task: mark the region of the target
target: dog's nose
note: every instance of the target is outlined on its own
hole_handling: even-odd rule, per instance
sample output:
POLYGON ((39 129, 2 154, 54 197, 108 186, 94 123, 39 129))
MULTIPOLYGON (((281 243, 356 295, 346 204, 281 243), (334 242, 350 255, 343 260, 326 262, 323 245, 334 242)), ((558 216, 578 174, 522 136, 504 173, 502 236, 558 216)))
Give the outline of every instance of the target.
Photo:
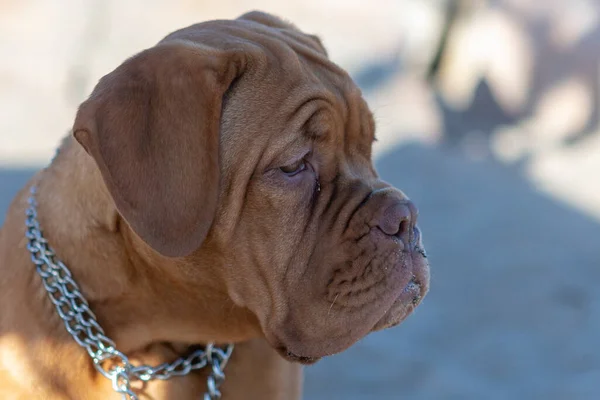
POLYGON ((403 200, 403 201, 392 204, 381 214, 380 219, 377 224, 380 230, 386 234, 391 236, 395 236, 401 239, 407 247, 411 242, 418 213, 416 206, 409 200, 403 200))

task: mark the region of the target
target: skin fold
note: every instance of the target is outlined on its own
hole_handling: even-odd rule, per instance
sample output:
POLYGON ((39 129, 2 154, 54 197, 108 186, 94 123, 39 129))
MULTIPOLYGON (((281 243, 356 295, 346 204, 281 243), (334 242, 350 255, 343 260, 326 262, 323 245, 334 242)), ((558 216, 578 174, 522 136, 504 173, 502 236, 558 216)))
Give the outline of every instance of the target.
MULTIPOLYGON (((154 47, 138 53, 101 79, 88 99, 79 107, 71 135, 64 140, 54 161, 32 179, 14 199, 0 233, 0 399, 120 399, 107 379, 96 372, 87 353, 70 337, 46 293, 27 252, 24 219, 30 185, 38 185, 38 213, 44 235, 73 275, 106 333, 134 363, 159 364, 186 354, 190 346, 210 342, 237 343, 222 387, 223 399, 300 399, 303 365, 342 351, 372 331, 395 326, 406 318, 428 292, 429 270, 417 223, 417 209, 404 193, 379 179, 370 156, 376 130, 371 112, 348 74, 329 60, 319 39, 276 17, 254 11, 235 20, 204 22, 172 33, 154 47)), ((137 389, 141 399, 197 399, 206 389, 205 370, 180 378, 150 382, 137 389)))

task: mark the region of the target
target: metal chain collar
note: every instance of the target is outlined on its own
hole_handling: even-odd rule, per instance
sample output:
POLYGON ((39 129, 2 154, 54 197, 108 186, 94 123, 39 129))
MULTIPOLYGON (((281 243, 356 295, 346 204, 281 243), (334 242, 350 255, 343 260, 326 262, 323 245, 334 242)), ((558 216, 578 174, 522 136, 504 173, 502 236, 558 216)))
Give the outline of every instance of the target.
POLYGON ((210 343, 204 348, 196 351, 171 363, 164 363, 154 367, 147 365, 133 366, 125 355, 117 349, 115 343, 106 336, 67 267, 59 260, 43 235, 37 216, 37 203, 35 199, 36 188, 32 186, 28 200, 29 206, 26 211, 26 237, 28 241, 27 248, 38 273, 48 294, 67 330, 79 345, 87 350, 97 371, 110 380, 115 391, 121 394, 123 400, 139 400, 131 385, 136 381, 145 382, 156 379, 165 380, 177 376, 183 376, 210 365, 211 371, 207 379, 208 392, 204 394, 203 400, 214 400, 222 398, 219 389, 225 378, 223 371, 233 351, 233 344, 228 345, 224 350, 210 343))

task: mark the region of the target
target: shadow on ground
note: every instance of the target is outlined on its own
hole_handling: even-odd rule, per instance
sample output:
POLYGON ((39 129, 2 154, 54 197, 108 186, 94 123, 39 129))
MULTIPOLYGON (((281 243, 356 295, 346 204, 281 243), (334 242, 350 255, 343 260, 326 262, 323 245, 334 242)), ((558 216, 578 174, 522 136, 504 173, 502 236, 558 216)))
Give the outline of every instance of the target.
MULTIPOLYGON (((378 167, 383 178, 410 194, 421 209, 420 221, 432 266, 432 289, 422 306, 405 324, 393 329, 371 335, 343 354, 326 359, 307 369, 305 400, 410 399, 567 399, 571 400, 600 398, 600 292, 596 289, 600 278, 600 223, 538 192, 517 170, 488 161, 470 162, 455 152, 441 148, 409 145, 395 149, 378 160, 378 167)), ((35 171, 0 169, 0 223, 10 200, 35 171)))
POLYGON ((432 289, 419 310, 401 326, 369 336, 347 352, 324 360, 307 369, 305 399, 316 400, 401 399, 589 399, 600 398, 600 292, 596 289, 600 278, 600 223, 541 194, 514 168, 508 168, 490 161, 471 162, 451 150, 415 145, 398 148, 379 159, 378 168, 383 178, 405 191, 418 205, 421 213, 420 220, 432 267, 432 289))
POLYGON ((0 168, 0 225, 1 227, 5 219, 5 214, 13 198, 16 194, 35 173, 37 169, 16 169, 0 168))
POLYGON ((495 130, 506 125, 514 125, 536 114, 538 108, 551 91, 567 83, 580 83, 590 102, 589 113, 584 123, 561 139, 561 145, 566 147, 576 144, 598 132, 600 119, 600 91, 598 87, 598 71, 600 65, 600 23, 596 25, 578 40, 567 46, 562 45, 556 40, 557 24, 542 17, 534 22, 527 19, 518 8, 514 8, 501 1, 494 5, 504 11, 514 23, 520 24, 523 31, 521 40, 531 44, 532 65, 531 70, 531 87, 525 88, 528 92, 526 103, 518 112, 510 112, 502 108, 491 89, 489 83, 485 77, 480 78, 470 103, 466 109, 456 110, 454 106, 445 102, 440 96, 436 96, 437 105, 442 115, 444 127, 444 140, 450 144, 461 143, 467 135, 479 135, 481 140, 490 146, 491 137, 495 130))

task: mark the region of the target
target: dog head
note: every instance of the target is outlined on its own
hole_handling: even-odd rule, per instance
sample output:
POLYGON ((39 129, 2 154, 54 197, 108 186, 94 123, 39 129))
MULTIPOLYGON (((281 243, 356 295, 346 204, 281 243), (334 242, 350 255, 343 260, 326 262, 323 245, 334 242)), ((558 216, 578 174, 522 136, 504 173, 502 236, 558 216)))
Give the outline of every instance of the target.
POLYGON ((159 256, 187 267, 164 271, 173 277, 185 275, 186 291, 173 291, 171 300, 187 295, 186 303, 205 307, 201 293, 194 294, 194 285, 212 276, 215 289, 225 293, 237 307, 247 309, 255 318, 247 321, 257 325, 270 344, 289 359, 307 363, 345 349, 370 332, 394 325, 408 316, 428 291, 429 271, 417 226, 417 209, 401 191, 380 180, 372 164, 371 149, 375 136, 374 120, 360 92, 347 73, 330 61, 318 37, 304 34, 290 24, 267 14, 252 12, 232 21, 211 21, 172 33, 155 46, 129 59, 99 82, 89 99, 80 108, 72 132, 95 161, 118 212, 132 232, 159 256), (200 267, 210 258, 211 268, 200 267))

